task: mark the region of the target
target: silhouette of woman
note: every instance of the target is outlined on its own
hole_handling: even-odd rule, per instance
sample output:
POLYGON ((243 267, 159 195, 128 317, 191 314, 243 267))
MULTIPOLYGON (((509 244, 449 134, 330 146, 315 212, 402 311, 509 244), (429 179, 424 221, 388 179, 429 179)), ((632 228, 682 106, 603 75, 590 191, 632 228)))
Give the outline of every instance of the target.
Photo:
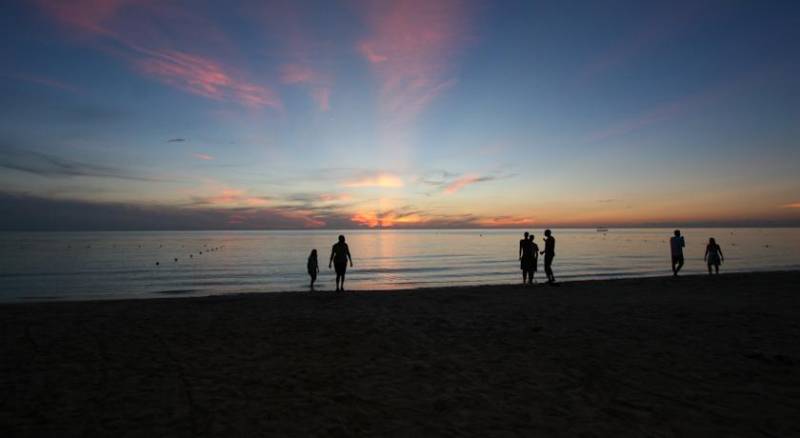
POLYGON ((313 248, 308 258, 307 265, 307 270, 309 275, 311 279, 310 284, 310 288, 313 292, 314 288, 314 284, 316 280, 319 271, 318 262, 317 250, 313 248))
POLYGON ((714 238, 710 238, 705 253, 704 258, 707 262, 709 276, 712 274, 712 265, 715 269, 716 274, 719 274, 719 267, 724 259, 720 246, 716 242, 714 238))
POLYGON ((353 266, 352 259, 350 254, 348 245, 345 242, 345 237, 342 235, 338 235, 338 242, 333 245, 329 262, 329 270, 332 264, 335 264, 336 278, 336 291, 344 291, 344 283, 348 259, 351 267, 353 266))

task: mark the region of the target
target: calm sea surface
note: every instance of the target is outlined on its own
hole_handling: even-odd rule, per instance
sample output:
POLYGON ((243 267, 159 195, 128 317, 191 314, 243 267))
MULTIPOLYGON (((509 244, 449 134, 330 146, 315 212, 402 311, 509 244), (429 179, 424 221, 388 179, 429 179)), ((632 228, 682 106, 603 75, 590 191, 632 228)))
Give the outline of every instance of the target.
MULTIPOLYGON (((193 296, 230 293, 307 290, 306 258, 313 247, 320 253, 319 291, 333 290, 334 274, 326 267, 331 248, 339 231, 217 231, 211 232, 82 232, 60 233, 0 233, 0 301, 71 299, 143 298, 171 296, 193 296)), ((477 230, 371 231, 344 231, 356 266, 347 273, 348 289, 389 289, 520 282, 521 278, 517 256, 522 230, 477 230)), ((557 241, 554 270, 558 280, 670 275, 668 240, 671 229, 613 229, 605 233, 590 229, 553 230, 557 241)), ((687 244, 685 274, 706 272, 703 256, 708 237, 715 237, 726 255, 721 272, 800 269, 800 229, 695 228, 682 230, 687 244)), ((542 248, 541 230, 534 230, 537 244, 542 248)), ((544 277, 540 259, 539 279, 544 277)))

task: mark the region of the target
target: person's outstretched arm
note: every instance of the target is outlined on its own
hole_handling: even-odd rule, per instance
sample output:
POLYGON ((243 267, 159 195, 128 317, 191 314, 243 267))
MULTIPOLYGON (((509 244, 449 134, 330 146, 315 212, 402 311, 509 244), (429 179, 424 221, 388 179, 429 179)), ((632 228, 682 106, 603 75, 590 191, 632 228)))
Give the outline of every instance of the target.
POLYGON ((709 250, 708 246, 707 246, 704 256, 704 261, 707 261, 707 257, 708 257, 709 250))
POLYGON ((720 248, 719 244, 717 248, 720 256, 720 261, 724 261, 724 256, 721 250, 721 246, 720 248))
POLYGON ((336 246, 332 247, 331 253, 329 261, 329 268, 330 270, 335 254, 335 247, 336 246))
POLYGON ((523 249, 523 243, 524 242, 520 241, 519 248, 519 259, 523 258, 522 257, 523 249))

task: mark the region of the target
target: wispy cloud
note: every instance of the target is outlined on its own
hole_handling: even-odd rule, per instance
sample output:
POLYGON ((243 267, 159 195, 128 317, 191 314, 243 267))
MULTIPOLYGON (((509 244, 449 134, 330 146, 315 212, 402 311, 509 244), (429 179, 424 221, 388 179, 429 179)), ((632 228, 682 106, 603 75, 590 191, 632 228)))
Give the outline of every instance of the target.
POLYGON ((199 153, 194 153, 191 155, 195 158, 206 161, 212 160, 215 158, 212 156, 207 154, 199 153))
POLYGON ((188 141, 184 138, 173 138, 166 141, 169 143, 173 143, 184 142, 188 141))
POLYGON ((309 65, 297 64, 284 64, 281 69, 281 80, 284 84, 305 86, 310 89, 310 95, 314 100, 321 111, 328 111, 330 108, 330 91, 331 93, 330 78, 326 75, 313 69, 309 65))
POLYGON ((74 93, 78 93, 80 90, 76 87, 63 81, 40 75, 30 74, 21 74, 17 75, 8 75, 13 79, 27 82, 63 91, 74 93))
POLYGON ((464 2, 457 0, 428 1, 424 0, 407 0, 388 2, 368 2, 364 11, 367 23, 373 33, 357 44, 357 48, 381 79, 381 106, 384 114, 395 122, 411 121, 438 95, 457 81, 452 74, 452 62, 467 39, 467 8, 464 2))
POLYGON ((507 227, 532 226, 534 222, 533 218, 514 216, 503 215, 505 216, 499 216, 483 218, 480 218, 475 221, 475 224, 482 227, 489 227, 491 228, 496 227, 500 228, 507 227))
POLYGON ((207 196, 192 196, 190 205, 196 207, 216 207, 220 208, 243 207, 260 207, 265 206, 271 201, 271 197, 251 195, 245 190, 239 189, 228 188, 207 196))
POLYGON ((465 187, 471 185, 483 182, 492 181, 496 179, 496 177, 490 176, 481 176, 483 177, 469 175, 457 179, 448 184, 444 189, 444 194, 453 194, 459 191, 465 187))
POLYGON ((113 166, 96 164, 65 158, 55 155, 32 151, 13 148, 0 148, 0 168, 5 168, 49 178, 66 177, 85 177, 108 178, 142 181, 164 181, 163 179, 152 177, 134 172, 128 169, 113 166))
POLYGON ((83 0, 68 2, 53 0, 38 0, 37 3, 43 11, 66 28, 77 33, 86 40, 111 43, 103 50, 122 57, 132 65, 135 71, 186 92, 221 101, 230 101, 252 108, 283 108, 280 99, 269 87, 247 80, 245 74, 234 67, 224 65, 219 61, 191 50, 174 48, 181 34, 182 41, 192 40, 185 37, 186 32, 191 33, 193 39, 216 34, 206 21, 196 18, 189 12, 174 5, 146 0, 111 0, 105 1, 83 0), (169 20, 173 25, 167 33, 158 23, 169 20), (174 23, 188 23, 190 31, 174 23), (199 32, 190 25, 200 25, 204 31, 199 32))
POLYGON ((160 81, 190 93, 217 100, 225 100, 238 102, 246 106, 256 108, 270 107, 280 109, 282 104, 279 98, 268 88, 232 76, 224 67, 210 59, 173 50, 157 52, 149 52, 151 56, 138 60, 137 64, 139 71, 160 81))
POLYGON ((800 202, 795 202, 797 203, 792 203, 783 205, 782 208, 796 209, 800 209, 800 202))

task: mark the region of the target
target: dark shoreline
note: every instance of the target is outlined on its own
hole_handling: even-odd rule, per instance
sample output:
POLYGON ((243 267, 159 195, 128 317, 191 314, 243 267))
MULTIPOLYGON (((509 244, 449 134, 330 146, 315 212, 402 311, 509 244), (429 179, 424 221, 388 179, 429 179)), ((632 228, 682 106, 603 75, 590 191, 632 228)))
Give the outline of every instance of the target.
POLYGON ((800 272, 759 273, 568 282, 559 287, 504 285, 350 293, 263 293, 203 297, 0 304, 0 433, 4 436, 62 436, 123 434, 134 436, 284 435, 297 436, 407 435, 684 436, 800 436, 800 321, 800 272))
MULTIPOLYGON (((312 291, 304 290, 264 292, 237 292, 217 294, 183 296, 195 291, 187 288, 187 290, 168 290, 151 292, 149 296, 94 298, 72 298, 68 296, 51 296, 17 297, 13 300, 5 301, 0 300, 0 306, 51 304, 68 303, 93 303, 154 301, 175 300, 211 300, 231 298, 294 295, 306 296, 335 295, 340 294, 330 289, 312 291)), ((523 285, 519 282, 481 284, 475 285, 440 286, 427 286, 397 289, 356 289, 348 290, 342 295, 365 294, 403 294, 435 292, 433 293, 464 291, 477 292, 501 289, 537 290, 550 287, 540 278, 538 283, 532 286, 523 285)), ((569 280, 558 281, 555 290, 564 286, 577 286, 593 284, 623 284, 627 282, 637 282, 643 280, 668 279, 676 281, 701 278, 711 278, 706 274, 687 274, 674 278, 668 274, 662 275, 618 278, 569 280)), ((794 270, 731 272, 718 274, 721 278, 748 277, 755 275, 775 275, 800 273, 800 269, 794 270)))

